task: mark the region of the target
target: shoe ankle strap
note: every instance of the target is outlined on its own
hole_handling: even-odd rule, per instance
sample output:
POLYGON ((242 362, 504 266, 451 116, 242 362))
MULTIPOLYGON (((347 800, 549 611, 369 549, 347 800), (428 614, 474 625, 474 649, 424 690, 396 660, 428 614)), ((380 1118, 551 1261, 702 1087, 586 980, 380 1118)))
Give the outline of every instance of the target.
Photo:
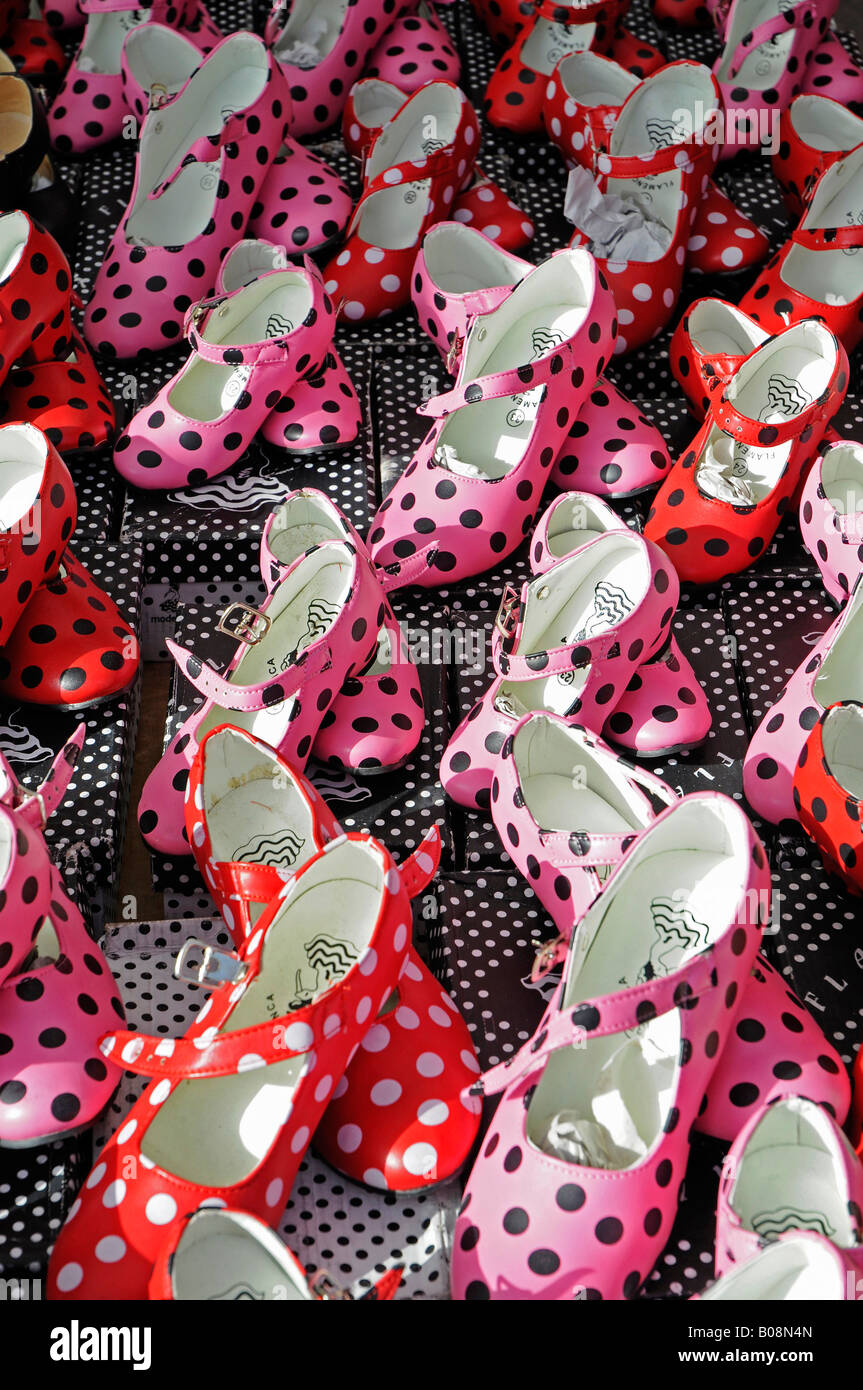
POLYGON ((765 43, 788 32, 789 28, 797 28, 808 23, 807 27, 814 27, 817 19, 817 6, 813 0, 805 0, 805 3, 796 5, 792 8, 784 9, 771 18, 764 21, 743 37, 737 47, 734 60, 729 68, 729 79, 735 79, 749 55, 765 43))
POLYGON ((5 759, 0 753, 0 803, 12 809, 30 825, 37 829, 43 829, 49 818, 61 803, 78 763, 86 734, 86 726, 82 722, 62 747, 52 763, 46 778, 35 791, 30 791, 18 782, 5 759))
MULTIPOLYGON (((831 385, 803 410, 780 423, 767 423, 752 419, 738 411, 727 397, 728 384, 717 378, 707 390, 712 402, 711 413, 714 424, 737 442, 758 447, 770 447, 798 440, 805 444, 817 430, 819 440, 827 423, 838 407, 835 389, 831 385)), ((847 383, 849 369, 846 355, 841 343, 837 343, 837 372, 844 375, 847 383)), ((764 351, 765 344, 755 351, 764 351)))
POLYGON ((863 224, 853 224, 848 226, 828 228, 808 228, 802 225, 798 226, 792 234, 791 241, 810 250, 822 250, 855 249, 863 246, 863 224))
POLYGON ((536 16, 557 24, 573 27, 605 19, 609 24, 616 23, 621 16, 624 7, 619 0, 591 0, 575 9, 572 5, 561 4, 559 0, 538 0, 536 7, 536 16))
MULTIPOLYGON (((565 1047, 582 1046, 590 1039, 636 1030, 653 1019, 677 1009, 693 1008, 693 1001, 716 988, 719 979, 711 946, 679 970, 613 994, 580 1001, 573 1007, 561 1008, 560 1000, 550 1022, 544 1020, 536 1037, 513 1057, 489 1070, 468 1089, 470 1095, 494 1095, 502 1091, 515 1080, 535 1070, 553 1053, 565 1047)), ((561 998, 565 987, 562 982, 558 992, 561 998)))
POLYGON ((620 649, 616 628, 560 646, 521 654, 514 651, 518 643, 524 605, 521 593, 511 585, 507 585, 503 593, 492 636, 492 661, 497 674, 513 681, 530 680, 552 676, 569 674, 615 654, 615 648, 620 649))
POLYGON ((418 414, 440 419, 464 406, 490 400, 523 394, 539 386, 550 384, 554 377, 569 369, 573 356, 573 339, 568 339, 551 353, 532 363, 459 383, 449 391, 437 395, 416 407, 418 414))
POLYGON ((303 684, 329 667, 333 658, 329 642, 319 639, 303 650, 292 654, 294 658, 276 680, 271 679, 245 686, 234 683, 229 677, 221 675, 211 666, 171 639, 167 639, 166 644, 180 671, 196 690, 221 708, 245 712, 258 712, 295 696, 303 684))

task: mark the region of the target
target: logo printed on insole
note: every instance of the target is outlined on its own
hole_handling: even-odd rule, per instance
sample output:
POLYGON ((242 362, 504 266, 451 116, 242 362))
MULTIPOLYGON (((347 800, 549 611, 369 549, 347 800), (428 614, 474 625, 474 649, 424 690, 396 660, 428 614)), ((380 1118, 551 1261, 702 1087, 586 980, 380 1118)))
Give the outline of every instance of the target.
MULTIPOLYGON (((604 631, 611 626, 617 625, 632 611, 633 603, 626 591, 607 580, 600 580, 595 587, 593 611, 586 619, 582 627, 570 641, 576 642, 604 631)), ((562 642, 568 643, 565 637, 562 642)))
POLYGON ((265 332, 265 337, 270 338, 275 338, 283 336, 291 332, 294 326, 293 323, 284 316, 274 311, 268 317, 265 332))
POLYGON ((759 419, 765 422, 772 413, 780 413, 789 418, 800 413, 812 403, 812 396, 803 388, 799 382, 788 377, 779 372, 774 372, 769 376, 767 386, 768 403, 762 410, 759 419))
POLYGON ((315 599, 310 603, 307 615, 307 630, 297 645, 297 651, 312 642, 319 639, 337 619, 341 610, 339 606, 322 599, 315 599))
POLYGON ((533 360, 536 360, 550 351, 555 347, 562 345, 564 340, 563 335, 543 327, 535 327, 532 332, 531 338, 533 349, 533 360))
POLYGON ((238 1283, 231 1286, 223 1292, 209 1295, 206 1301, 265 1301, 266 1295, 263 1290, 258 1290, 245 1283, 238 1283))
POLYGON ((695 918, 690 909, 671 897, 657 897, 649 904, 654 930, 654 938, 647 961, 641 968, 637 977, 637 983, 643 983, 659 976, 665 976, 679 967, 685 955, 702 950, 708 943, 709 927, 695 918))
POLYGON ((236 849, 233 856, 234 862, 244 862, 287 867, 294 865, 306 842, 305 838, 299 835, 291 827, 282 830, 263 833, 252 837, 236 849))
POLYGON ((664 148, 669 145, 679 143, 686 139, 689 133, 684 127, 683 123, 670 118, 651 118, 645 121, 645 128, 648 136, 655 149, 664 148))
POLYGON ((790 1206, 784 1206, 752 1216, 751 1226, 763 1240, 772 1241, 791 1230, 809 1230, 829 1238, 835 1235, 834 1228, 825 1214, 820 1212, 797 1209, 790 1206))
POLYGON ((320 933, 305 943, 304 949, 309 965, 309 969, 301 968, 295 972, 295 995, 290 1005, 291 1010, 310 1004, 321 993, 330 987, 333 981, 344 977, 358 958, 359 952, 351 943, 320 933))

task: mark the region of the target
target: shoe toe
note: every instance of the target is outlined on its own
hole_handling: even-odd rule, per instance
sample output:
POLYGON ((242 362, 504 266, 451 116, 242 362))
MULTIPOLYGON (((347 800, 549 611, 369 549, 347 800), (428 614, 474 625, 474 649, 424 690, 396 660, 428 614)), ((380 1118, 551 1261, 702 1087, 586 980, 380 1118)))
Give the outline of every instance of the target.
POLYGON ((289 257, 317 253, 342 235, 350 219, 353 203, 349 190, 329 165, 299 145, 289 145, 271 166, 251 214, 247 235, 284 246, 289 257))
POLYGON ((491 804, 491 790, 495 760, 503 747, 513 721, 507 721, 494 710, 490 692, 476 704, 457 728, 448 745, 440 766, 440 779, 444 789, 451 799, 464 806, 488 810, 491 804))
POLYGON ((187 855, 191 853, 185 824, 184 799, 189 774, 190 762, 184 751, 188 747, 189 735, 181 730, 144 783, 138 807, 138 823, 143 838, 154 851, 166 855, 187 855))

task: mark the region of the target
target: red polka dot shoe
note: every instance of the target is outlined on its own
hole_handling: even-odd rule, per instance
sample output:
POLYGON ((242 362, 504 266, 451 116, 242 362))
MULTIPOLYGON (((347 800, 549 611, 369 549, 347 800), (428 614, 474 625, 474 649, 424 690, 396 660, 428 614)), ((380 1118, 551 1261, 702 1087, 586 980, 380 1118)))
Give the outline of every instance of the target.
POLYGON ((403 875, 383 846, 368 836, 348 835, 333 841, 303 865, 264 910, 240 953, 208 950, 200 964, 192 965, 196 944, 190 941, 175 962, 178 977, 213 989, 184 1037, 171 1039, 116 1030, 102 1039, 103 1054, 151 1081, 101 1154, 55 1244, 48 1276, 49 1298, 143 1299, 164 1242, 171 1241, 188 1214, 204 1204, 238 1207, 276 1228, 301 1161, 331 1095, 380 1007, 391 996, 409 954, 411 907, 403 875))
MULTIPOLYGON (((796 823, 800 814, 792 784, 799 757, 808 735, 831 704, 861 700, 858 652, 863 623, 863 583, 858 582, 839 616, 789 679, 779 699, 763 716, 748 747, 743 766, 743 788, 746 799, 758 816, 777 824, 785 820, 796 823)), ((849 831, 854 823, 849 818, 849 831)))
MULTIPOLYGON (((613 132, 625 100, 639 88, 638 80, 617 62, 590 52, 564 58, 549 84, 544 116, 547 132, 569 165, 576 163, 593 172, 602 154, 610 151, 613 132)), ((711 177, 700 200, 692 229, 686 244, 686 265, 697 272, 712 275, 751 268, 764 260, 769 250, 768 238, 752 221, 742 215, 711 177)), ((654 148, 671 133, 666 123, 663 137, 654 115, 645 134, 654 148)), ((710 163, 703 152, 698 157, 698 165, 710 163)), ((685 96, 681 110, 687 108, 685 96)))
POLYGON ((131 199, 100 265, 84 322, 85 337, 94 349, 105 356, 125 358, 174 346, 183 334, 183 316, 192 304, 213 293, 220 261, 242 233, 287 126, 290 110, 285 81, 260 39, 242 31, 222 41, 204 61, 176 98, 149 114, 143 125, 131 199))
POLYGON ((701 420, 711 409, 711 392, 718 382, 727 385, 751 353, 765 342, 768 335, 756 322, 732 304, 718 298, 706 298, 695 301, 683 315, 673 333, 669 349, 669 358, 672 372, 690 402, 697 417, 701 420))
POLYGON ((758 1110, 736 1138, 723 1163, 717 1202, 715 1268, 719 1277, 756 1256, 762 1248, 792 1230, 810 1230, 843 1248, 863 1254, 863 1168, 845 1135, 826 1109, 799 1094, 790 1094, 758 1110))
POLYGON ((266 597, 259 611, 242 604, 231 604, 220 617, 219 629, 238 640, 237 650, 223 675, 175 643, 167 644, 182 674, 205 699, 183 723, 144 785, 138 809, 140 830, 148 844, 158 852, 170 855, 190 854, 183 816, 183 792, 198 743, 209 729, 230 722, 261 738, 300 770, 304 767, 324 717, 348 677, 363 671, 377 650, 377 635, 384 618, 379 584, 365 555, 346 542, 311 546, 266 597))
POLYGON ((829 28, 815 50, 801 88, 803 94, 817 94, 827 96, 846 106, 863 104, 863 69, 853 61, 841 39, 835 31, 829 28))
MULTIPOLYGON (((267 237, 282 244, 289 255, 297 256, 326 249, 345 229, 352 211, 352 196, 337 174, 320 158, 294 140, 287 140, 274 158, 250 214, 248 230, 251 237, 267 237)), ((124 97, 128 105, 142 123, 151 105, 162 106, 180 91, 201 63, 201 52, 187 34, 161 25, 145 24, 129 33, 123 47, 122 72, 124 97)))
POLYGON ((340 1288, 325 1270, 318 1270, 307 1276, 296 1257, 282 1244, 269 1225, 244 1210, 203 1205, 180 1223, 158 1253, 148 1288, 150 1301, 224 1300, 315 1301, 392 1301, 402 1280, 402 1267, 391 1268, 364 1293, 354 1296, 349 1290, 340 1288))
POLYGON ((12 370, 0 390, 0 423, 24 419, 35 425, 64 457, 91 452, 113 442, 115 422, 114 405, 89 351, 73 326, 70 352, 64 359, 12 370))
POLYGON ((538 0, 532 16, 518 33, 513 44, 500 61, 487 86, 483 107, 487 119, 493 126, 520 134, 539 133, 543 128, 543 107, 549 80, 557 65, 567 55, 591 49, 604 53, 610 47, 617 23, 627 7, 627 0, 574 0, 570 3, 556 3, 552 0, 538 0))
POLYGON ((373 142, 365 168, 365 186, 350 223, 344 249, 329 262, 324 272, 326 288, 340 308, 340 317, 350 322, 374 320, 404 307, 410 298, 410 277, 417 249, 427 228, 450 214, 455 197, 473 170, 479 144, 479 128, 475 112, 463 93, 450 83, 433 82, 411 96, 373 142))
MULTIPOLYGON (((528 216, 476 165, 467 177, 463 188, 452 204, 452 219, 469 225, 506 250, 515 251, 523 248, 533 237, 535 229, 528 216)), ((353 157, 365 161, 372 144, 384 126, 398 111, 406 98, 400 89, 378 79, 369 78, 355 84, 350 93, 343 117, 343 139, 346 149, 353 157)))
POLYGON ((29 78, 49 81, 64 73, 69 63, 63 49, 44 19, 28 17, 15 22, 4 37, 4 53, 12 62, 16 71, 29 78))
MULTIPOLYGON (((418 744, 424 724, 424 709, 418 674, 384 589, 380 586, 379 599, 383 612, 374 657, 369 665, 348 678, 324 718, 313 743, 313 755, 318 761, 368 775, 402 766, 418 744)), ((291 492, 267 520, 261 536, 260 570, 268 591, 283 580, 310 545, 348 540, 361 556, 367 554, 364 544, 345 515, 326 495, 312 488, 291 492)))
POLYGON ((767 859, 744 813, 733 801, 715 794, 687 796, 657 817, 622 860, 585 916, 564 961, 562 978, 532 1041, 482 1078, 475 1088, 482 1095, 502 1095, 466 1188, 453 1238, 452 1289, 454 1299, 622 1299, 634 1297, 668 1241, 687 1164, 691 1126, 739 1010, 739 996, 759 948, 763 927, 751 903, 770 894, 767 859))
POLYGON ((459 581, 493 567, 516 548, 533 524, 547 477, 577 410, 609 358, 614 335, 610 294, 589 253, 563 251, 527 274, 498 308, 474 318, 459 361, 455 387, 418 406, 419 413, 435 418, 434 426, 374 517, 367 542, 374 561, 389 572, 391 588, 410 583, 429 588, 459 581))
POLYGON ((712 583, 748 568, 769 544, 823 438, 830 420, 843 403, 848 380, 848 359, 840 343, 822 324, 812 320, 797 324, 770 339, 748 356, 728 385, 717 380, 710 391, 711 409, 698 435, 664 481, 649 512, 644 533, 671 557, 682 581, 698 584, 712 583))
MULTIPOLYGON (((354 1180, 388 1190, 413 1191, 446 1179, 460 1168, 472 1147, 480 1119, 476 1101, 461 1102, 460 1091, 474 1080, 479 1068, 467 1028, 449 997, 411 948, 393 995, 386 1000, 335 1092, 314 1137, 319 1155, 354 1180)), ((285 880, 342 831, 316 789, 271 749, 249 735, 228 725, 210 731, 200 744, 191 769, 186 796, 186 828, 196 862, 238 946, 251 934, 267 904, 283 890, 285 880)), ((435 826, 399 872, 411 898, 421 892, 434 876, 440 857, 440 834, 435 826)))
POLYGON ((775 333, 792 323, 816 316, 842 341, 848 353, 863 339, 863 271, 856 269, 857 259, 852 253, 863 245, 863 227, 857 218, 863 213, 863 144, 829 167, 818 181, 802 221, 741 301, 739 306, 769 333, 775 333))
POLYGON ((498 754, 510 756, 512 732, 518 722, 529 710, 543 710, 598 732, 622 696, 639 662, 661 650, 667 639, 678 596, 677 576, 660 552, 640 535, 628 531, 601 533, 570 556, 522 586, 520 593, 508 586, 503 595, 493 636, 492 659, 495 675, 487 691, 465 717, 452 736, 441 764, 440 779, 449 796, 460 804, 488 809, 498 754))
POLYGON ((619 22, 614 31, 609 51, 612 59, 639 78, 647 77, 665 65, 667 60, 664 54, 653 45, 641 39, 619 22))
MULTIPOLYGON (((625 690, 604 724, 603 734, 630 754, 644 758, 665 756, 698 746, 706 737, 713 722, 707 698, 690 663, 671 631, 665 644, 634 671, 625 690)), ((530 546, 530 564, 533 574, 542 574, 605 532, 626 532, 630 529, 604 501, 588 493, 568 492, 554 499, 539 521, 530 546)))
POLYGON ((732 0, 723 25, 724 48, 713 68, 725 104, 723 158, 729 158, 743 150, 758 150, 770 138, 780 113, 801 90, 815 52, 827 32, 828 25, 837 8, 838 0, 732 0))
POLYGON ((60 802, 77 763, 86 730, 81 724, 56 758, 46 781, 35 793, 21 787, 0 754, 0 846, 2 850, 3 919, 0 923, 0 1149, 29 1147, 82 1130, 94 1122, 107 1105, 121 1076, 120 1070, 100 1055, 99 1038, 123 1019, 122 1005, 107 962, 87 931, 79 911, 67 895, 60 875, 51 863, 42 836, 46 819, 60 802))
POLYGON ((0 355, 0 376, 4 376, 13 363, 29 365, 63 358, 68 354, 72 337, 71 304, 73 297, 69 264, 56 241, 23 211, 0 214, 0 318, 3 324, 2 351, 0 355))
POLYGON ((291 130, 296 138, 318 135, 339 121, 350 85, 363 70, 370 56, 389 27, 411 7, 411 0, 358 0, 346 6, 342 0, 300 0, 287 11, 281 0, 277 0, 266 23, 266 40, 290 87, 294 113, 291 130))
POLYGON ((845 603, 863 569, 863 444, 842 439, 823 449, 806 475, 800 502, 800 529, 804 543, 818 566, 825 588, 839 606, 845 603))
MULTIPOLYGON (((185 329, 192 351, 186 363, 132 419, 114 446, 114 463, 121 476, 138 487, 163 489, 194 486, 219 475, 243 456, 265 420, 301 378, 317 379, 323 374, 333 338, 335 315, 314 263, 307 260, 305 266, 269 270, 235 291, 202 301, 187 313, 185 329)), ((328 442, 328 415, 320 409, 318 433, 328 442)))
POLYGON ((8 644, 34 593, 45 583, 55 579, 76 521, 77 509, 74 487, 67 469, 57 452, 37 429, 29 425, 10 425, 0 430, 8 462, 2 485, 2 528, 0 538, 0 647, 8 644))
POLYGON ((795 807, 802 827, 818 848, 828 869, 841 877, 854 894, 863 893, 863 775, 860 770, 863 745, 863 707, 854 700, 842 700, 825 709, 801 748, 794 773, 793 793, 795 807))
POLYGON ((70 62, 64 79, 48 112, 48 119, 52 145, 58 153, 82 155, 122 135, 124 118, 129 114, 123 96, 121 61, 123 42, 132 29, 148 20, 171 27, 182 25, 186 0, 156 0, 147 11, 135 9, 135 0, 79 0, 86 25, 80 46, 70 62))
POLYGON ((703 0, 653 0, 652 7, 654 17, 662 22, 669 22, 682 28, 691 27, 702 27, 711 23, 711 15, 703 0))
POLYGON ((826 96, 800 95, 780 115, 780 147, 772 154, 772 169, 782 188, 784 197, 790 212, 795 219, 803 215, 821 175, 832 165, 863 143, 863 121, 836 100, 826 96))
POLYGON ((496 45, 511 45, 518 31, 533 17, 535 6, 532 0, 471 0, 472 7, 496 45))
POLYGON ((371 54, 364 75, 393 83, 407 93, 415 91, 426 82, 443 79, 458 84, 461 74, 461 62, 448 33, 430 0, 420 0, 415 13, 400 18, 387 31, 371 54))

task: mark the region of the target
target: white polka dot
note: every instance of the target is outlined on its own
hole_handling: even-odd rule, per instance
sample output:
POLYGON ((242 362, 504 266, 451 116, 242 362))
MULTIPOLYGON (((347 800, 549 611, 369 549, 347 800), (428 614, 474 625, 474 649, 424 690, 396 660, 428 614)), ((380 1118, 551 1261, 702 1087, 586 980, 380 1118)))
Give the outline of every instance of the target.
POLYGON ((686 254, 686 249, 683 245, 679 245, 675 252, 675 258, 679 266, 683 264, 686 254))
POLYGON ((419 1122, 425 1126, 431 1127, 443 1124, 449 1116, 449 1108, 444 1101, 437 1099, 431 1099, 422 1102, 418 1107, 417 1116, 419 1122))
POLYGON ((372 1102, 375 1106, 384 1107, 395 1103, 400 1097, 402 1093, 402 1086, 396 1080, 387 1078, 379 1081, 373 1086, 370 1093, 372 1102))
POLYGON ((356 1151, 362 1141, 362 1131, 359 1126, 352 1124, 343 1125, 338 1131, 337 1136, 337 1142, 339 1147, 343 1152, 350 1153, 356 1151))
POLYGON ((351 140, 356 144, 361 138, 361 128, 355 121, 350 125, 349 132, 351 140))
POLYGON ((266 1065, 264 1060, 259 1054, 251 1053, 243 1055, 238 1061, 236 1070, 238 1074, 253 1070, 266 1065))
POLYGON ((340 1016, 336 1014, 329 1014, 325 1020, 323 1026, 323 1035, 326 1040, 339 1032, 342 1026, 342 1021, 340 1016))
POLYGON ((315 1100, 321 1102, 326 1098, 333 1086, 333 1077, 329 1074, 320 1079, 315 1088, 315 1100))
POLYGON ((201 1034, 194 1037, 192 1041, 195 1048, 200 1051, 205 1051, 210 1045, 218 1034, 218 1027, 212 1026, 203 1030, 201 1034))
POLYGON ((619 323, 628 325, 634 321, 634 315, 632 311, 625 308, 621 308, 617 315, 619 323))
POLYGON ((362 318, 365 312, 364 305, 357 301, 347 301, 343 306, 342 311, 346 318, 353 320, 358 320, 362 318))
POLYGON ((193 843, 199 847, 203 844, 206 833, 203 823, 198 822, 193 828, 193 843))
POLYGON ((333 1094, 333 1099, 339 1099, 347 1093, 348 1087, 348 1079, 346 1074, 340 1080, 333 1094))
POLYGON ((376 951, 370 947, 361 959, 359 963, 359 971, 362 975, 367 976, 373 973, 377 967, 378 961, 378 956, 376 951))
POLYGON ((417 1057, 416 1068, 420 1075, 427 1077, 431 1077, 439 1075, 444 1069, 444 1065, 443 1061, 439 1055, 433 1052, 424 1052, 417 1057))
POLYGON ((118 1179, 111 1182, 106 1188, 102 1198, 103 1205, 107 1208, 114 1208, 122 1202, 126 1192, 126 1183, 122 1179, 118 1179))
POLYGON ((96 1258, 103 1263, 115 1263, 122 1259, 126 1252, 126 1242, 117 1235, 111 1235, 103 1238, 98 1242, 95 1248, 96 1258))
POLYGON ((460 1097, 461 1104, 470 1114, 477 1114, 481 1109, 481 1101, 479 1097, 469 1094, 462 1094, 460 1097))
POLYGON ((375 1023, 361 1040, 361 1047, 365 1050, 373 1053, 383 1051, 388 1045, 390 1041, 390 1032, 383 1024, 375 1023))
POLYGON ((473 144, 476 136, 475 128, 471 125, 468 125, 464 132, 464 136, 463 136, 465 143, 469 146, 473 144))
POLYGON ((394 949, 398 952, 402 950, 407 940, 407 928, 404 924, 400 924, 396 929, 393 940, 394 949))
POLYGON ((575 150, 580 151, 583 149, 585 142, 585 137, 581 132, 575 131, 571 138, 572 145, 575 150))
POLYGON ((372 1009, 372 1001, 369 996, 365 996, 360 1002, 355 1012, 355 1016, 356 1022, 362 1024, 370 1016, 372 1009))
MULTIPOLYGON (((107 1170, 107 1164, 103 1162, 95 1166, 87 1179, 85 1186, 91 1190, 99 1185, 107 1170)), ((122 1132, 118 1139, 122 1136, 122 1132)), ((133 1126, 134 1129, 134 1122, 132 1122, 133 1126)))
POLYGON ((336 264, 339 266, 344 266, 350 261, 351 255, 350 250, 345 249, 336 257, 336 264))
POLYGON ((553 135, 557 138, 561 137, 562 130, 562 126, 559 118, 553 117, 551 121, 551 130, 553 135))
POLYGON ((743 259, 743 253, 742 249, 736 246, 731 246, 722 251, 721 258, 723 265, 730 267, 739 265, 743 259))
POLYGON ((164 1078, 157 1083, 149 1095, 149 1101, 152 1106, 158 1106, 166 1099, 170 1092, 171 1088, 171 1083, 168 1079, 164 1078))
POLYGON ((279 1203, 282 1197, 284 1189, 284 1184, 281 1179, 275 1178, 268 1184, 265 1194, 265 1201, 267 1206, 274 1207, 279 1203))
POLYGON ((406 1150, 403 1157, 403 1164, 406 1170, 415 1176, 432 1177, 436 1172, 438 1157, 437 1152, 431 1144, 424 1142, 417 1142, 409 1146, 406 1150))
POLYGON ((665 306, 671 308, 675 302, 675 298, 674 291, 670 288, 666 288, 663 292, 663 302, 665 306))
POLYGON ((609 174, 613 168, 610 160, 606 154, 599 154, 597 161, 597 167, 600 173, 609 174))
POLYGON ((452 1026, 452 1021, 449 1015, 438 1005, 431 1005, 428 1011, 430 1019, 439 1026, 448 1028, 452 1026))
MULTIPOLYGON (((481 202, 492 202, 494 199, 494 194, 491 188, 485 187, 480 187, 476 192, 474 196, 481 202)), ((420 857, 416 856, 418 864, 420 857)))
POLYGON ((745 239, 753 239, 756 235, 755 229, 744 227, 737 227, 735 230, 735 235, 740 238, 745 239))
MULTIPOLYGON (((155 1055, 166 1057, 173 1055, 175 1044, 174 1040, 168 1039, 163 1039, 157 1045, 155 1049, 155 1055)), ((209 1008, 211 1002, 209 999, 204 1008, 209 1008)), ((204 1013, 202 1009, 199 1018, 204 1013)))
POLYGON ((310 1047, 313 1042, 314 1036, 311 1028, 306 1022, 296 1022, 289 1025, 285 1031, 284 1038, 286 1049, 294 1051, 302 1051, 310 1047))
POLYGON ((640 282, 633 287, 633 297, 641 302, 648 302, 652 297, 652 289, 646 282, 640 282))
POLYGON ((299 1153, 306 1148, 310 1135, 310 1131, 308 1126, 301 1126, 294 1135, 291 1140, 290 1146, 293 1153, 299 1153))
POLYGON ((419 1016, 411 1009, 406 1006, 400 1006, 396 1011, 394 1016, 396 1021, 402 1028, 410 1030, 418 1028, 420 1023, 419 1016))
POLYGON ((137 1060, 143 1051, 145 1046, 145 1042, 143 1038, 135 1038, 126 1043, 122 1049, 120 1054, 122 1061, 131 1065, 137 1060))
POLYGON ((728 221, 726 214, 719 212, 712 212, 708 214, 708 221, 715 225, 720 225, 724 224, 728 221))
POLYGON ((331 295, 334 294, 338 287, 338 281, 331 279, 325 282, 324 287, 327 293, 331 295))
POLYGON ((453 220, 462 223, 467 223, 472 222, 474 214, 471 210, 463 208, 456 208, 453 213, 453 220))
POLYGON ((697 251, 703 249, 707 244, 707 238, 704 236, 699 234, 690 238, 688 244, 688 249, 691 251, 697 251))
POLYGON ((408 958, 405 964, 403 972, 404 976, 416 982, 421 982, 423 979, 423 974, 419 967, 409 958, 408 958))
POLYGON ((466 1049, 462 1049, 459 1055, 462 1062, 466 1069, 474 1073, 480 1073, 480 1065, 475 1055, 466 1049))
POLYGON ((70 1262, 62 1267, 58 1272, 56 1282, 58 1289, 63 1292, 70 1292, 79 1286, 83 1278, 83 1269, 81 1265, 75 1262, 70 1262))
POLYGON ((385 1190, 387 1186, 386 1176, 378 1169, 374 1168, 368 1168, 363 1173, 363 1182, 372 1187, 385 1190))
POLYGON ((160 1226, 168 1224, 177 1214, 177 1203, 173 1197, 164 1193, 159 1193, 151 1197, 147 1202, 145 1208, 145 1214, 147 1219, 151 1224, 160 1226))
POLYGON ((393 868, 387 871, 385 878, 385 886, 388 892, 392 894, 396 894, 400 891, 401 883, 401 879, 397 870, 393 868))
POLYGON ((480 229, 488 239, 497 241, 501 234, 501 227, 496 224, 490 224, 480 229))

